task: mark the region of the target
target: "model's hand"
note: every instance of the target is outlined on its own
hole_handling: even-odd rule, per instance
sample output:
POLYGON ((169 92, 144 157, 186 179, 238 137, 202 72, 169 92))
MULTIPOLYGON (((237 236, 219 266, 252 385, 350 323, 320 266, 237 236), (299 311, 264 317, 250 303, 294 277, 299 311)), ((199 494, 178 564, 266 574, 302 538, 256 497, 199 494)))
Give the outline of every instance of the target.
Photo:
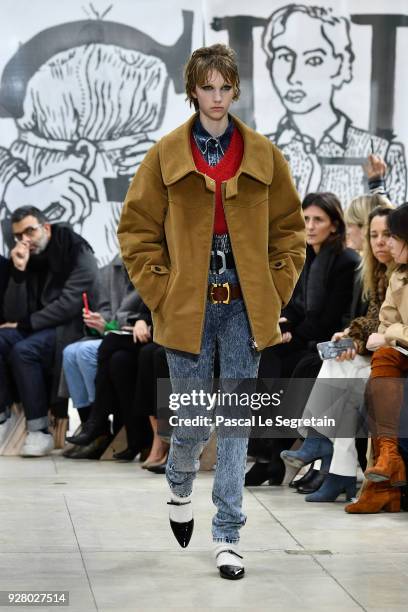
POLYGON ((137 342, 146 343, 151 340, 151 326, 148 326, 146 322, 142 320, 140 320, 135 323, 133 330, 133 338, 135 343, 137 342))
POLYGON ((366 346, 367 350, 374 351, 381 347, 386 345, 385 335, 383 334, 378 333, 374 333, 369 336, 366 346))
POLYGON ((367 162, 364 166, 364 170, 369 180, 376 178, 383 178, 385 175, 387 170, 387 166, 385 162, 381 156, 376 154, 369 154, 367 162))
POLYGON ((25 271, 27 265, 30 257, 29 243, 23 241, 19 241, 16 245, 11 251, 10 254, 14 267, 20 271, 25 271))
POLYGON ((288 343, 292 340, 292 336, 291 332, 284 332, 282 335, 282 343, 288 343))
POLYGON ((0 329, 4 329, 9 328, 15 329, 17 327, 17 323, 15 322, 7 322, 5 323, 0 325, 0 329))
POLYGON ((105 329, 106 321, 100 313, 91 311, 87 314, 83 308, 83 320, 85 325, 90 328, 97 330, 101 335, 105 329))

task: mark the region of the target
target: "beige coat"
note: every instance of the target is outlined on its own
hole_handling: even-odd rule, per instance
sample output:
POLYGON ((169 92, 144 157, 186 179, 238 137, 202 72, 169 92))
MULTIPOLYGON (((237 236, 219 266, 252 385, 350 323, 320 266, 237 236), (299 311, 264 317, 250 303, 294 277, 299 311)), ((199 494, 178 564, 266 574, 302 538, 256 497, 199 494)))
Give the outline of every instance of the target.
MULTIPOLYGON (((122 212, 118 232, 122 255, 133 284, 152 313, 155 341, 169 348, 198 354, 200 350, 207 298, 208 275, 215 211, 215 181, 196 170, 189 141, 195 114, 188 121, 162 139, 150 149, 131 183, 122 212)), ((281 342, 278 320, 282 308, 289 300, 303 265, 305 256, 305 231, 300 202, 285 159, 275 145, 234 117, 235 122, 243 137, 244 153, 240 168, 234 177, 223 183, 223 204, 235 261, 252 333, 259 349, 281 342)))
POLYGON ((394 346, 397 342, 407 346, 408 344, 408 271, 395 270, 391 276, 385 299, 381 307, 379 316, 380 322, 378 333, 385 334, 386 342, 389 346, 394 346))

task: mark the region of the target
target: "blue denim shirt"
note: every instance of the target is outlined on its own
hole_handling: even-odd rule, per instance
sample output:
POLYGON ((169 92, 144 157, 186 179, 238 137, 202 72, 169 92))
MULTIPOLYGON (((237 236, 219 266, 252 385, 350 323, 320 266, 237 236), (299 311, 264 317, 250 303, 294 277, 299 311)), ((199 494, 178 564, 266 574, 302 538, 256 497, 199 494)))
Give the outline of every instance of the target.
POLYGON ((207 163, 211 166, 217 165, 224 155, 230 143, 234 127, 233 119, 229 115, 229 121, 228 126, 223 134, 218 137, 214 137, 206 131, 198 116, 193 126, 192 131, 194 139, 200 151, 207 163))

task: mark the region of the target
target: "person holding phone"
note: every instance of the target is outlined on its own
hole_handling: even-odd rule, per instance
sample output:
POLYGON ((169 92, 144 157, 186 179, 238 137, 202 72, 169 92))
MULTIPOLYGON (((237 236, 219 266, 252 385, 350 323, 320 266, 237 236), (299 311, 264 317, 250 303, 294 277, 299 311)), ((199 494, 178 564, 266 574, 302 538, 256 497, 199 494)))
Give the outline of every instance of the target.
MULTIPOLYGON (((126 432, 128 445, 126 449, 114 454, 114 459, 130 461, 143 449, 149 446, 152 436, 149 420, 147 414, 134 410, 134 401, 138 375, 140 351, 151 342, 152 335, 150 314, 137 292, 130 288, 127 275, 121 264, 121 273, 126 276, 125 293, 116 312, 113 321, 98 328, 105 335, 97 340, 75 343, 64 350, 64 371, 73 393, 74 404, 78 407, 80 401, 90 402, 88 419, 84 423, 80 432, 68 437, 67 441, 75 445, 73 449, 67 449, 65 456, 75 459, 96 459, 101 456, 112 439, 109 420, 109 415, 114 414, 113 432, 117 433, 124 424, 126 432)), ((83 317, 86 325, 94 326, 94 321, 103 314, 91 312, 83 317)), ((118 294, 115 290, 115 298, 117 304, 118 294)))
MULTIPOLYGON (((131 326, 131 317, 137 317, 138 312, 142 307, 142 301, 130 282, 121 258, 118 254, 109 264, 100 270, 100 286, 99 299, 95 310, 90 310, 88 297, 87 293, 82 293, 83 307, 83 320, 87 334, 80 340, 65 347, 63 354, 63 361, 64 377, 67 384, 67 395, 71 397, 74 407, 78 410, 83 430, 91 430, 95 435, 90 439, 100 438, 97 447, 92 449, 96 456, 98 451, 103 452, 103 445, 109 442, 109 427, 107 416, 97 419, 94 412, 91 421, 92 405, 95 400, 95 381, 97 373, 98 357, 98 351, 103 340, 103 336, 108 332, 118 332, 132 335, 132 331, 123 331, 126 326, 131 326)), ((76 446, 67 448, 64 452, 64 456, 78 458, 90 449, 76 446)), ((99 410, 96 415, 100 414, 99 410)))
MULTIPOLYGON (((163 138, 148 152, 134 178, 127 194, 118 230, 122 254, 133 283, 152 312, 155 341, 165 346, 173 393, 191 393, 195 390, 211 388, 216 344, 220 355, 220 379, 256 379, 261 349, 281 342, 278 321, 282 307, 288 302, 304 261, 304 222, 299 199, 285 158, 272 143, 229 113, 232 103, 240 96, 239 76, 234 52, 224 44, 196 49, 185 67, 186 95, 197 112, 185 123, 163 138)), ((238 549, 239 531, 246 521, 242 508, 243 486, 247 448, 247 431, 241 431, 236 437, 218 436, 217 462, 212 498, 218 509, 211 526, 216 564, 222 578, 237 579, 244 577, 242 557, 238 549)), ((210 435, 210 425, 194 428, 181 425, 173 431, 166 471, 170 492, 169 508, 171 529, 181 546, 187 547, 193 530, 192 491, 201 452, 210 435)), ((178 413, 181 418, 196 413, 191 402, 178 413)))
MULTIPOLYGON (((333 193, 310 193, 303 199, 302 206, 305 219, 307 248, 305 264, 291 300, 283 310, 280 322, 284 326, 283 343, 266 349, 262 354, 259 373, 261 379, 288 379, 281 383, 286 385, 281 411, 287 405, 293 417, 301 414, 306 400, 321 366, 315 346, 330 337, 342 326, 344 318, 348 318, 352 302, 355 273, 360 261, 358 254, 345 245, 346 231, 342 208, 339 199, 333 193), (311 357, 312 364, 306 373, 297 374, 298 370, 311 357), (301 392, 295 382, 298 377, 302 379, 301 392)), ((291 448, 296 439, 288 433, 287 437, 268 439, 253 445, 256 461, 245 477, 245 486, 260 486, 267 480, 272 484, 281 484, 285 474, 285 467, 280 456, 281 451, 291 448)))
POLYGON ((324 463, 329 466, 320 486, 316 491, 306 496, 307 502, 334 502, 344 491, 348 499, 354 498, 356 489, 357 453, 354 435, 358 428, 358 410, 364 402, 364 393, 365 381, 369 378, 371 357, 366 345, 370 335, 378 329, 380 308, 384 300, 389 278, 395 266, 388 244, 390 234, 386 220, 393 210, 392 205, 377 207, 369 214, 363 251, 362 263, 359 271, 363 287, 363 298, 369 302, 366 315, 354 318, 342 332, 336 332, 332 338, 334 346, 341 340, 348 339, 351 344, 350 348, 340 351, 335 358, 324 361, 303 413, 304 418, 327 416, 335 419, 338 431, 332 429, 328 432, 324 427, 312 429, 301 427, 298 432, 306 438, 301 447, 295 451, 287 450, 280 455, 286 464, 299 468, 319 458, 325 457, 324 463), (339 393, 334 392, 333 398, 344 400, 332 406, 325 403, 326 395, 327 384, 324 379, 334 381, 335 386, 339 388, 339 393))

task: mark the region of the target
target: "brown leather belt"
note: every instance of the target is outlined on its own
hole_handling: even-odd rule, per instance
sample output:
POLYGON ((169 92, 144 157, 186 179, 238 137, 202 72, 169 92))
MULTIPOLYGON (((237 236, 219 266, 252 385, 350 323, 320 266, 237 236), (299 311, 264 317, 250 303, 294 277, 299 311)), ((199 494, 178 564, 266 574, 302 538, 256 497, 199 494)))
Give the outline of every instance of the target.
POLYGON ((208 300, 214 304, 219 303, 228 304, 234 299, 238 299, 242 297, 241 289, 239 284, 231 284, 227 282, 222 284, 213 283, 209 284, 208 289, 208 300))

